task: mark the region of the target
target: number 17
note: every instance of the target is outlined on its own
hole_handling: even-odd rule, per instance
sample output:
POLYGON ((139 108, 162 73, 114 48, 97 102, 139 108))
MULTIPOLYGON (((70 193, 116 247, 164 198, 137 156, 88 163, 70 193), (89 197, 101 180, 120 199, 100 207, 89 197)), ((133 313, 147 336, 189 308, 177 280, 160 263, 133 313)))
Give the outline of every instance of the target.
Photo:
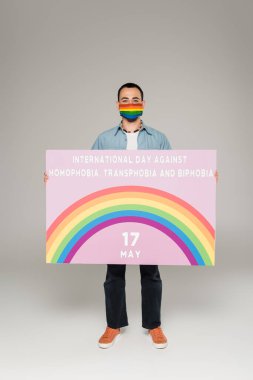
MULTIPOLYGON (((131 243, 131 246, 134 246, 136 244, 137 240, 139 237, 140 233, 138 232, 130 232, 130 235, 133 236, 133 239, 131 243)), ((129 233, 127 232, 126 232, 122 233, 122 234, 124 238, 124 245, 127 246, 129 245, 129 233)))

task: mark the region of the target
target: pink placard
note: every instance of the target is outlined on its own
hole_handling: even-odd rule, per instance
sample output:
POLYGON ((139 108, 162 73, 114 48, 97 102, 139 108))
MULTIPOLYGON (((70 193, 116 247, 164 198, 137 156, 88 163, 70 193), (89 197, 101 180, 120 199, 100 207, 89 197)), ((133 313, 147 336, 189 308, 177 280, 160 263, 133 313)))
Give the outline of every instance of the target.
POLYGON ((215 262, 216 181, 214 174, 216 170, 216 150, 46 150, 46 171, 49 177, 46 186, 46 263, 92 264, 119 264, 202 265, 213 266, 215 262))

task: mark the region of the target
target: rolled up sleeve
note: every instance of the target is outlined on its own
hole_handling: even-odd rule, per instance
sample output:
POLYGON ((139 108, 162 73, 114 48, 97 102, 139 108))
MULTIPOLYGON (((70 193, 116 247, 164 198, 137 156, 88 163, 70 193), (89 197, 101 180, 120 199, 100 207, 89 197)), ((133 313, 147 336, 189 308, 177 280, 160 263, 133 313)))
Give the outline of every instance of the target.
POLYGON ((172 149, 171 145, 166 136, 167 135, 162 134, 161 149, 167 150, 172 149))
POLYGON ((100 136, 98 136, 93 144, 91 148, 91 150, 97 150, 101 149, 100 136))

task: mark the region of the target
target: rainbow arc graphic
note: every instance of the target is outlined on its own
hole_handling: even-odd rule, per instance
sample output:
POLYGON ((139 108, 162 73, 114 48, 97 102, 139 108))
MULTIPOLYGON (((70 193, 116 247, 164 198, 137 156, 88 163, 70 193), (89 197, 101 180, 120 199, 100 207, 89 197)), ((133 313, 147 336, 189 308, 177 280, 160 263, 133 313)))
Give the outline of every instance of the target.
POLYGON ((94 192, 83 197, 66 208, 52 223, 46 231, 46 263, 70 263, 82 245, 95 234, 108 227, 119 223, 132 222, 145 224, 159 230, 180 247, 180 252, 186 256, 190 265, 203 265, 210 266, 214 265, 215 229, 198 210, 182 199, 172 194, 162 190, 146 186, 118 186, 107 188, 94 192))

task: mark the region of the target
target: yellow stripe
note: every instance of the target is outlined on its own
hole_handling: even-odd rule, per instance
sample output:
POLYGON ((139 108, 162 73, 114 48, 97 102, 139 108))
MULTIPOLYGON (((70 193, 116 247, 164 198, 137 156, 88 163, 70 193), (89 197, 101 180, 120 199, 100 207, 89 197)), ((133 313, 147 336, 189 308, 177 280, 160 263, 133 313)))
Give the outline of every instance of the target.
MULTIPOLYGON (((204 246, 209 256, 212 263, 214 259, 214 240, 209 241, 205 235, 196 224, 192 222, 192 213, 190 218, 186 216, 185 208, 180 213, 175 207, 171 207, 164 204, 160 202, 139 198, 120 198, 118 199, 114 199, 110 201, 105 201, 88 208, 74 216, 68 224, 62 228, 62 225, 58 226, 57 236, 53 233, 47 243, 47 255, 50 261, 51 261, 55 252, 67 234, 79 223, 85 218, 89 216, 95 212, 100 210, 103 208, 118 205, 135 203, 140 205, 144 205, 148 206, 155 207, 171 214, 178 219, 188 227, 196 236, 204 246)), ((174 203, 173 203, 178 206, 180 206, 174 203)))

